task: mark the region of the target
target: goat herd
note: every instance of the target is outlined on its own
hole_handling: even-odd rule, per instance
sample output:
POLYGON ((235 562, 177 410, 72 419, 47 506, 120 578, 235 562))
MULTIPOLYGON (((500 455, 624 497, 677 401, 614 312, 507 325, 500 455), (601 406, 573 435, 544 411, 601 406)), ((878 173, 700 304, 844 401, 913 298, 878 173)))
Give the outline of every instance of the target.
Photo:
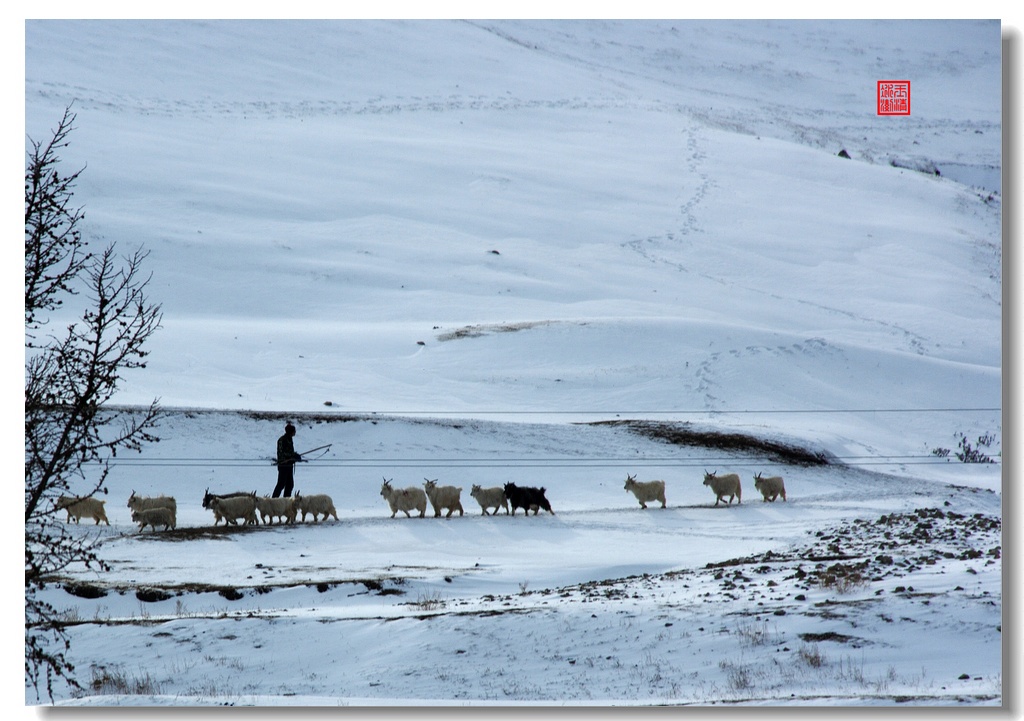
MULTIPOLYGON (((310 514, 314 523, 332 516, 339 519, 331 497, 325 494, 301 495, 284 498, 260 497, 254 492, 239 492, 227 494, 211 494, 207 488, 201 506, 213 512, 215 527, 223 520, 225 525, 291 523, 299 519, 304 523, 310 514)), ((384 479, 380 494, 389 504, 392 519, 400 511, 410 518, 415 511, 420 518, 425 517, 428 499, 436 517, 446 510, 446 519, 456 512, 464 516, 460 486, 438 486, 437 480, 426 479, 422 487, 394 488, 390 479, 384 479)), ((513 515, 521 508, 526 516, 532 510, 536 516, 542 508, 554 515, 544 489, 507 483, 503 486, 484 488, 474 484, 469 494, 479 503, 483 515, 496 515, 499 508, 504 508, 507 515, 513 515)), ((165 530, 176 528, 176 506, 175 498, 166 496, 142 497, 133 492, 127 502, 133 522, 138 523, 140 533, 149 525, 155 532, 160 526, 165 530)), ((56 508, 66 510, 68 522, 86 517, 109 524, 104 508, 105 502, 94 498, 76 498, 60 496, 56 508)), ((704 485, 710 487, 716 497, 715 507, 724 499, 730 506, 734 498, 739 505, 743 496, 738 474, 719 475, 704 471, 704 485)), ((633 493, 644 510, 649 502, 659 502, 666 509, 665 482, 661 480, 640 482, 632 475, 628 475, 623 489, 633 493)), ((778 476, 764 478, 759 472, 754 478, 755 486, 766 502, 774 502, 779 495, 786 502, 784 480, 778 476)))

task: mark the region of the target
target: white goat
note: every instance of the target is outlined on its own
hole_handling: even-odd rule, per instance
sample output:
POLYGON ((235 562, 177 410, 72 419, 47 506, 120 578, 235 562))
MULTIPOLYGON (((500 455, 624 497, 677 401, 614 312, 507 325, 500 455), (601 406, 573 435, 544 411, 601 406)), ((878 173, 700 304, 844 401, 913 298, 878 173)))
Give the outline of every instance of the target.
POLYGON ((440 517, 442 509, 448 508, 446 518, 450 518, 454 511, 458 509, 460 516, 464 514, 460 499, 461 487, 449 486, 437 486, 437 480, 425 479, 424 490, 435 512, 435 517, 440 517))
POLYGON ((175 514, 169 508, 163 507, 156 508, 133 510, 131 516, 133 521, 140 524, 139 532, 141 533, 147 525, 151 526, 155 533, 158 525, 163 526, 165 530, 174 529, 176 524, 175 514))
POLYGON ((473 484, 470 495, 479 503, 482 509, 483 515, 488 515, 488 508, 494 507, 493 515, 497 515, 498 507, 504 507, 507 515, 509 512, 509 505, 503 487, 493 487, 484 489, 479 485, 473 484))
POLYGON ((301 515, 302 520, 304 523, 307 513, 312 515, 314 524, 319 522, 317 516, 322 513, 325 522, 329 515, 339 521, 332 499, 327 494, 317 494, 306 496, 296 493, 294 500, 297 513, 301 515))
POLYGON ((656 480, 645 482, 640 482, 636 481, 635 477, 628 474, 624 488, 627 491, 631 491, 637 499, 643 510, 647 508, 647 502, 660 501, 662 508, 666 508, 665 483, 663 480, 656 480))
POLYGON ((148 497, 138 496, 133 489, 131 495, 126 505, 133 511, 138 511, 156 508, 166 508, 171 511, 172 517, 176 522, 176 502, 175 498, 163 495, 154 497, 148 497))
POLYGON ((738 506, 741 502, 741 490, 740 477, 734 473, 721 476, 717 476, 717 471, 709 474, 705 469, 704 476, 704 486, 710 486, 716 496, 716 507, 725 496, 729 496, 728 504, 731 504, 734 497, 737 501, 738 506))
POLYGON ((82 517, 91 517, 97 526, 102 521, 110 526, 104 510, 105 501, 93 498, 75 498, 62 495, 57 499, 56 508, 66 510, 67 514, 66 522, 70 522, 73 516, 77 525, 82 517))
POLYGON ((214 496, 209 500, 209 508, 215 513, 215 525, 222 517, 226 524, 238 525, 238 520, 243 519, 246 525, 257 525, 256 509, 257 509, 255 493, 245 495, 228 497, 214 496))
POLYGON ((388 503, 392 511, 392 519, 400 511, 404 512, 407 517, 411 517, 410 511, 414 510, 418 511, 421 518, 425 516, 427 501, 424 490, 415 486, 410 486, 404 489, 396 489, 392 487, 391 482, 385 477, 380 494, 388 503))
POLYGON ((282 497, 274 498, 267 496, 256 498, 257 509, 261 517, 262 523, 267 524, 269 518, 272 523, 275 518, 280 520, 289 524, 294 523, 296 516, 295 499, 290 497, 282 497))
POLYGON ((779 495, 786 502, 786 493, 783 478, 778 476, 763 478, 760 472, 754 476, 755 488, 763 495, 763 502, 774 502, 779 495))
POLYGON ((235 492, 224 494, 210 494, 208 487, 203 496, 202 507, 213 511, 215 516, 215 527, 224 518, 212 505, 213 498, 219 498, 223 499, 239 497, 250 497, 255 499, 256 495, 256 491, 250 492, 235 492))

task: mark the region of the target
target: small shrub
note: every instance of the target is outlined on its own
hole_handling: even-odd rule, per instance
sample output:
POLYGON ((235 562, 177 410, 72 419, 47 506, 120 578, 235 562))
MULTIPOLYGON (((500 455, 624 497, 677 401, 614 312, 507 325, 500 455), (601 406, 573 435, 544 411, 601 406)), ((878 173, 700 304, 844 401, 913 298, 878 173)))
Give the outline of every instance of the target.
POLYGON ((427 594, 420 594, 417 599, 412 605, 413 605, 423 610, 433 610, 444 607, 445 603, 441 596, 438 592, 427 594))
POLYGON ((754 684, 749 668, 741 666, 730 665, 726 670, 729 687, 736 691, 746 691, 752 688, 754 684))
POLYGON ((73 607, 56 613, 53 615, 56 622, 62 625, 75 625, 83 622, 83 619, 78 609, 73 607))
MULTIPOLYGON (((963 463, 995 463, 994 459, 981 449, 990 447, 996 440, 994 434, 987 433, 980 435, 973 445, 963 432, 957 434, 959 451, 954 453, 955 457, 963 463)), ((932 455, 942 458, 948 458, 952 450, 942 447, 936 447, 931 450, 932 455)))
POLYGON ((719 661, 719 668, 725 673, 727 682, 730 689, 735 692, 749 692, 766 681, 768 675, 765 670, 754 665, 743 663, 742 658, 739 664, 726 660, 719 661))
POLYGON ((778 634, 769 631, 767 621, 763 621, 759 622, 751 622, 745 623, 738 627, 736 632, 741 644, 747 646, 762 646, 777 642, 778 638, 778 634))
POLYGON ((834 589, 838 594, 846 594, 851 593, 867 586, 869 582, 859 574, 853 574, 842 576, 835 576, 831 583, 824 583, 823 586, 834 589))
POLYGON ((978 437, 976 443, 976 447, 972 447, 965 434, 960 434, 960 439, 959 444, 960 452, 956 452, 956 456, 961 462, 968 463, 994 463, 995 461, 983 451, 979 448, 989 448, 995 439, 993 435, 989 434, 984 434, 978 437))
POLYGON ((819 575, 819 585, 824 589, 828 589, 840 594, 848 594, 863 588, 868 585, 868 581, 862 574, 859 567, 851 565, 835 564, 819 575))
POLYGON ((812 646, 802 645, 798 653, 800 660, 813 668, 820 668, 825 665, 826 659, 817 646, 817 645, 812 646))
POLYGON ((97 695, 155 695, 161 693, 160 685, 147 673, 140 677, 134 675, 130 675, 122 670, 111 670, 104 668, 98 669, 94 667, 92 671, 92 678, 89 685, 92 691, 97 695))

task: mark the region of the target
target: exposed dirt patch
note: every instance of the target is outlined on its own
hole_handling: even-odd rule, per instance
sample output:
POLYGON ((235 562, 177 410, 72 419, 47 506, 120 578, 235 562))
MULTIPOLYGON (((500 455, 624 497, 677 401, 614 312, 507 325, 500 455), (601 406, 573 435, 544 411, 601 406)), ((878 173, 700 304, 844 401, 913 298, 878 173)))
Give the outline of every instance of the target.
POLYGON ((107 595, 107 591, 97 586, 89 584, 67 583, 64 586, 64 590, 68 593, 77 597, 88 599, 94 599, 101 598, 107 595))
MULTIPOLYGON (((391 586, 385 586, 382 579, 338 579, 300 584, 293 582, 252 586, 236 586, 196 583, 168 584, 160 586, 149 585, 142 587, 126 584, 111 584, 99 585, 64 582, 63 587, 66 592, 77 597, 92 599, 101 598, 113 593, 122 595, 131 594, 143 602, 149 603, 164 601, 174 597, 188 594, 215 593, 230 601, 240 600, 249 595, 261 595, 269 593, 276 589, 290 588, 300 585, 315 587, 319 592, 324 593, 337 586, 364 586, 367 593, 383 596, 394 595, 405 595, 405 590, 391 586)), ((404 584, 404 579, 385 579, 396 585, 404 584)))
POLYGON ((502 333, 515 332, 553 324, 557 321, 529 321, 525 322, 498 324, 482 324, 465 326, 452 331, 442 333, 437 336, 439 341, 447 341, 465 338, 480 337, 496 333, 502 333))
POLYGON ((328 423, 351 422, 366 420, 365 416, 349 414, 303 413, 290 412, 288 413, 268 411, 240 411, 241 416, 258 420, 290 421, 310 423, 328 423))
POLYGON ((227 525, 184 527, 176 529, 152 531, 148 530, 144 532, 132 534, 132 538, 140 541, 169 542, 180 542, 198 540, 224 540, 241 535, 259 533, 271 533, 281 529, 289 529, 309 526, 314 524, 297 522, 292 524, 278 522, 276 523, 264 523, 257 525, 227 525))
POLYGON ((178 529, 155 531, 149 531, 135 534, 134 537, 141 541, 159 541, 174 542, 208 539, 222 540, 228 537, 251 533, 255 533, 273 530, 274 525, 263 526, 243 525, 219 525, 213 526, 185 527, 178 529))
POLYGON ((804 642, 817 642, 828 641, 840 643, 850 643, 856 640, 854 637, 834 632, 826 632, 822 633, 803 633, 798 635, 804 642))
MULTIPOLYGON (((239 417, 258 420, 287 421, 310 423, 340 423, 370 420, 368 416, 364 415, 336 413, 293 411, 289 412, 250 410, 242 409, 235 411, 220 409, 165 407, 160 409, 163 415, 176 415, 186 418, 194 418, 202 416, 215 416, 227 413, 237 413, 239 417)), ((129 406, 112 405, 106 406, 106 410, 114 414, 138 411, 133 407, 129 406)), ((325 403, 325 405, 333 406, 333 403, 325 403)))
POLYGON ((138 600, 146 603, 163 601, 171 598, 172 594, 160 589, 150 588, 141 588, 136 591, 135 595, 138 600))
POLYGON ((712 448, 729 451, 762 454, 777 462, 805 466, 816 466, 829 465, 836 462, 827 452, 734 432, 725 432, 694 428, 688 423, 682 424, 635 420, 596 421, 589 425, 606 425, 621 426, 636 434, 675 445, 712 448))

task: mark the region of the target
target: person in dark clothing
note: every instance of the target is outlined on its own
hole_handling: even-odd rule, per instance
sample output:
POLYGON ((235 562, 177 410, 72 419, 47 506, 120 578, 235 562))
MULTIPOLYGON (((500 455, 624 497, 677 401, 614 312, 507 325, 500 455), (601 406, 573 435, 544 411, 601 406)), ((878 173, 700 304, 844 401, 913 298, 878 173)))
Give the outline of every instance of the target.
POLYGON ((293 439, 296 433, 296 429, 289 421, 285 428, 285 433, 277 440, 277 453, 278 481, 273 493, 274 498, 280 497, 283 491, 284 497, 290 497, 294 486, 294 464, 302 460, 301 455, 294 451, 293 439))

